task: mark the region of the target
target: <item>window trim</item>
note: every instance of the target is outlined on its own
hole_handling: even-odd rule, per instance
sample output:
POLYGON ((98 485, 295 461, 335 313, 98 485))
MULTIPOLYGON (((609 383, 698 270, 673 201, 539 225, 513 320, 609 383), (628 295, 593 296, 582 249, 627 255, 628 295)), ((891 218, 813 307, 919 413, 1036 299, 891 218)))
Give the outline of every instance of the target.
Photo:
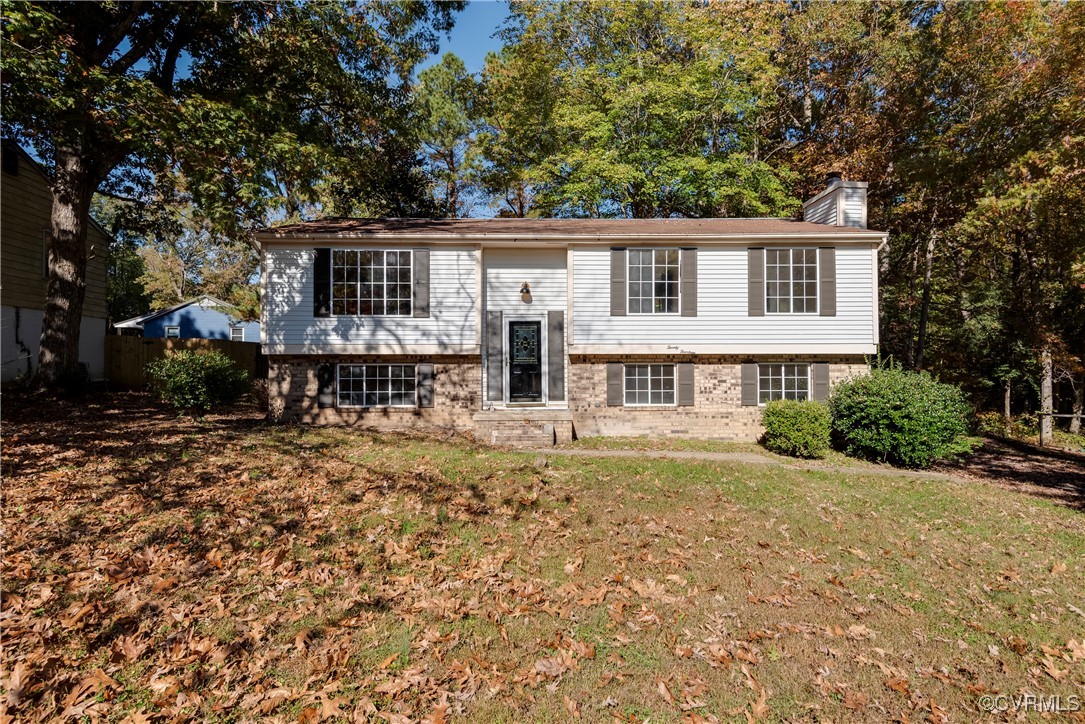
POLYGON ((171 339, 180 339, 180 325, 169 325, 164 327, 164 338, 171 339), (176 334, 171 336, 170 330, 175 330, 176 334))
MULTIPOLYGON (((622 407, 635 408, 678 408, 678 387, 677 364, 672 362, 654 363, 650 362, 642 363, 622 363, 622 407), (627 403, 627 371, 629 367, 645 366, 650 368, 654 364, 671 368, 671 375, 673 382, 672 393, 674 397, 673 402, 647 403, 627 403)), ((651 395, 651 375, 649 370, 649 398, 651 395)))
MULTIPOLYGON (((625 264, 626 278, 626 295, 626 316, 681 316, 682 302, 682 255, 683 251, 682 247, 660 246, 651 247, 627 247, 625 264), (677 289, 675 312, 658 312, 654 310, 656 297, 654 293, 654 287, 655 281, 654 276, 655 268, 654 253, 652 266, 653 274, 653 294, 651 298, 653 309, 648 312, 640 311, 632 312, 631 293, 633 283, 631 271, 632 265, 632 253, 642 251, 676 251, 678 255, 676 266, 677 275, 675 282, 677 289)), ((643 280, 639 280, 635 283, 641 284, 643 280)), ((637 299, 644 299, 638 295, 637 299)))
POLYGON ((335 407, 345 409, 364 409, 371 410, 394 409, 416 409, 420 407, 418 393, 418 363, 414 362, 408 363, 396 363, 374 362, 352 363, 335 363, 335 407), (357 367, 382 367, 401 366, 412 367, 414 374, 414 402, 409 404, 393 404, 361 405, 345 404, 341 402, 340 392, 341 370, 342 366, 357 367))
MULTIPOLYGON (((809 401, 814 399, 813 394, 813 364, 808 362, 769 362, 765 363, 758 363, 757 376, 757 398, 759 407, 763 407, 769 402, 774 400, 762 400, 761 397, 761 370, 763 367, 782 366, 790 365, 805 366, 806 370, 807 386, 806 396, 804 399, 795 401, 809 401)), ((795 399, 793 398, 781 397, 775 399, 795 399)), ((781 376, 783 378, 782 369, 781 376)))
POLYGON ((821 298, 821 281, 820 277, 821 267, 820 252, 818 247, 799 246, 777 247, 765 247, 762 273, 764 282, 764 310, 766 316, 780 315, 785 316, 820 316, 821 298), (814 252, 814 279, 815 289, 813 297, 815 310, 800 312, 790 311, 786 312, 770 311, 769 306, 769 286, 770 282, 768 273, 769 263, 769 251, 789 251, 789 270, 790 279, 788 283, 789 293, 788 299, 792 310, 794 309, 794 260, 793 253, 798 250, 814 252))
MULTIPOLYGON (((329 292, 328 299, 329 317, 335 317, 354 318, 358 317, 373 318, 412 318, 414 311, 414 291, 416 281, 414 271, 414 249, 404 249, 396 247, 358 247, 336 248, 332 247, 329 254, 329 292), (378 251, 383 253, 394 252, 406 252, 410 255, 407 267, 410 271, 411 279, 410 283, 411 295, 407 300, 410 306, 409 311, 404 314, 390 314, 386 312, 379 314, 346 313, 340 314, 335 313, 335 279, 334 275, 335 263, 335 255, 336 251, 349 252, 373 252, 378 251)), ((385 257, 385 271, 387 271, 387 257, 385 257)))
POLYGON ((240 325, 230 326, 230 341, 237 341, 244 342, 245 327, 240 325), (235 340, 234 336, 235 332, 240 333, 240 338, 235 340))

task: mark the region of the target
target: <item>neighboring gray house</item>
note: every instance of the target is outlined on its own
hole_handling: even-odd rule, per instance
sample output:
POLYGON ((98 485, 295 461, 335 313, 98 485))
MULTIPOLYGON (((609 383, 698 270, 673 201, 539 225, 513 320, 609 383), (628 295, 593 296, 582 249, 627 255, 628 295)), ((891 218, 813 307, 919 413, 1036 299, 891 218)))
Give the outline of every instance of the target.
POLYGON ((135 317, 115 324, 115 328, 122 331, 129 330, 147 338, 189 338, 220 339, 250 342, 260 342, 260 323, 240 320, 229 303, 209 295, 203 295, 170 308, 135 317))
POLYGON ((473 431, 484 440, 498 442, 550 442, 578 435, 676 435, 753 440, 760 432, 760 404, 779 397, 823 399, 834 382, 864 372, 878 345, 877 253, 887 234, 866 229, 866 184, 831 178, 826 189, 804 205, 804 219, 486 219, 335 219, 292 224, 259 232, 265 261, 262 279, 263 351, 268 357, 272 412, 280 418, 319 423, 396 427, 439 426, 473 431))

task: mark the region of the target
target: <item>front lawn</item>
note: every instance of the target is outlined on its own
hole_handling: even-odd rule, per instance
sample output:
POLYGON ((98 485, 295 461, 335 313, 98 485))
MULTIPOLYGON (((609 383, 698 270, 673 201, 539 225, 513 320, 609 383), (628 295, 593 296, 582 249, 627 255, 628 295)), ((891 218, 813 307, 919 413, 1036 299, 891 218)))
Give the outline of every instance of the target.
POLYGON ((76 407, 5 405, 3 533, 3 699, 7 715, 26 719, 100 717, 317 720, 321 718, 484 721, 820 719, 977 720, 985 695, 1026 693, 1067 698, 1085 689, 1085 515, 991 485, 767 465, 656 459, 552 457, 497 451, 464 441, 266 425, 253 412, 191 420, 151 407, 147 398, 130 394, 76 407))

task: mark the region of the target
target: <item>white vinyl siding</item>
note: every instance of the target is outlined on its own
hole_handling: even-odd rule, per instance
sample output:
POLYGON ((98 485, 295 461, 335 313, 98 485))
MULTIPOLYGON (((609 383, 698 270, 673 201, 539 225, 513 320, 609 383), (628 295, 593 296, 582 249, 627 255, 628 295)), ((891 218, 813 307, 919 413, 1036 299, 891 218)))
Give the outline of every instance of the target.
POLYGON ((843 225, 859 228, 867 228, 867 188, 851 188, 843 189, 844 198, 843 205, 843 225))
POLYGON ((476 305, 478 281, 477 251, 471 248, 435 247, 430 250, 430 316, 426 318, 399 316, 376 317, 356 315, 314 317, 313 290, 314 249, 293 247, 268 247, 265 253, 264 288, 265 350, 268 354, 317 353, 378 353, 417 354, 421 348, 426 353, 467 353, 478 349, 479 311, 476 305))
POLYGON ((758 391, 758 399, 761 404, 774 400, 785 399, 800 401, 810 399, 810 369, 808 364, 760 364, 759 368, 758 391))
POLYGON ((836 193, 831 193, 806 207, 803 214, 804 220, 816 223, 831 225, 839 225, 838 199, 836 193))
MULTIPOLYGON (((793 315, 748 316, 748 254, 746 246, 699 246, 698 254, 697 316, 648 315, 610 316, 610 250, 602 247, 573 247, 573 297, 570 352, 575 354, 578 347, 602 353, 633 349, 662 354, 711 352, 799 354, 803 352, 873 354, 875 350, 875 249, 870 246, 840 246, 836 247, 837 316, 793 315)), ((818 241, 822 247, 832 240, 818 241)))
POLYGON ((488 249, 484 251, 486 309, 490 311, 502 311, 509 314, 528 313, 549 310, 565 310, 567 303, 566 251, 562 249, 488 249), (529 301, 523 300, 520 291, 524 282, 528 282, 530 289, 529 301))
POLYGON ((624 405, 629 406, 673 406, 676 402, 676 389, 675 364, 626 364, 624 368, 624 405))

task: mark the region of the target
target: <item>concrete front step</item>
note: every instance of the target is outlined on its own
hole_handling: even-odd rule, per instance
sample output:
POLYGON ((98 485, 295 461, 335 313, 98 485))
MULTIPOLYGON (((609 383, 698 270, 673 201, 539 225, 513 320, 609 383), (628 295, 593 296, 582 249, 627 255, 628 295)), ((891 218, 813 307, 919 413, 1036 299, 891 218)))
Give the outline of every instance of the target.
POLYGON ((551 447, 558 443, 571 441, 573 436, 573 427, 572 416, 568 411, 543 408, 513 408, 477 413, 473 416, 476 440, 493 445, 528 448, 551 447))

